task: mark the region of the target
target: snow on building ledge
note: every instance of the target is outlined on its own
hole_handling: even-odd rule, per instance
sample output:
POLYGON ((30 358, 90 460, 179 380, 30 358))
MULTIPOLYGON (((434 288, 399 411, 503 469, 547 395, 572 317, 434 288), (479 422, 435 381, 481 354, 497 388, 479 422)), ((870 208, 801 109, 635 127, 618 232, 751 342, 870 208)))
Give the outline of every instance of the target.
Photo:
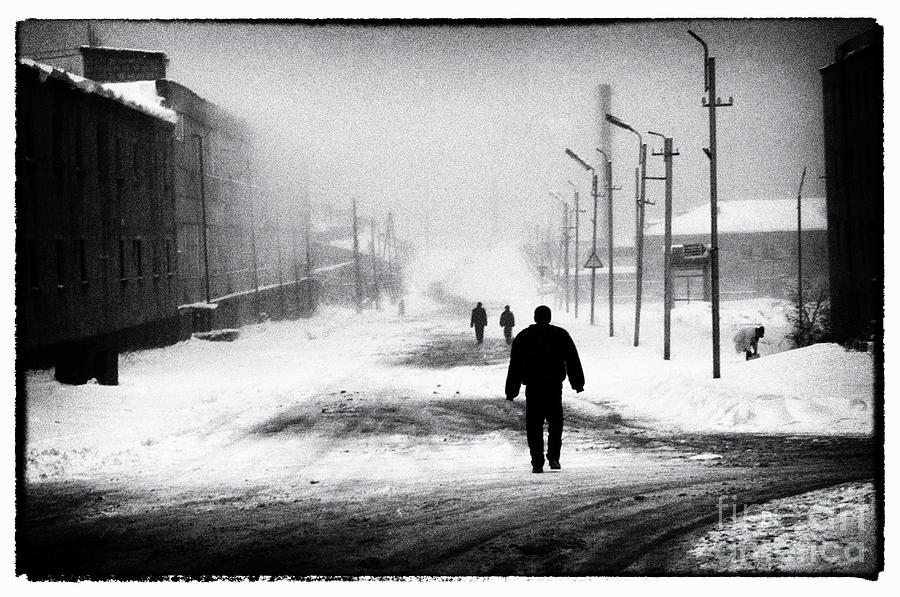
POLYGON ((38 71, 42 83, 49 78, 57 80, 85 93, 93 94, 105 97, 148 115, 175 124, 177 120, 177 113, 173 110, 162 106, 163 98, 157 95, 154 81, 143 81, 128 83, 113 83, 105 84, 94 81, 55 67, 24 58, 20 58, 18 62, 23 65, 38 71))
MULTIPOLYGON (((777 199, 775 200, 738 200, 718 202, 718 216, 717 225, 719 233, 795 232, 797 228, 797 199, 777 199)), ((697 235, 710 233, 710 205, 709 202, 672 219, 672 235, 697 235)), ((802 226, 804 230, 827 230, 826 198, 816 198, 802 198, 802 226)), ((662 236, 664 232, 664 221, 655 221, 647 227, 647 236, 662 236)))

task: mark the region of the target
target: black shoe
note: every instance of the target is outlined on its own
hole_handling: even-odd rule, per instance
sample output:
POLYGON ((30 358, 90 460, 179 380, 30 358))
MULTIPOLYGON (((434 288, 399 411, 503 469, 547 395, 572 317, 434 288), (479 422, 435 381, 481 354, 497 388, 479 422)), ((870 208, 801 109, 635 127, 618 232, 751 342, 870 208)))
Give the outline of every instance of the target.
POLYGON ((550 460, 549 462, 550 468, 554 470, 558 470, 562 468, 558 460, 550 460))
POLYGON ((533 466, 532 468, 532 472, 535 473, 543 473, 543 467, 541 466, 533 466))

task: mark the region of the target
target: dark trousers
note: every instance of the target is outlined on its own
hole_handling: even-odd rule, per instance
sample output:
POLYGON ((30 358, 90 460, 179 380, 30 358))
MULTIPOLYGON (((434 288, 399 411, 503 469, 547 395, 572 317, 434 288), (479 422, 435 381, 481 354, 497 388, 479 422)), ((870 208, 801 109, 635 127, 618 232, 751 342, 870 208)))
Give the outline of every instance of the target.
POLYGON ((502 329, 504 329, 504 336, 506 340, 506 343, 509 344, 512 342, 512 327, 510 326, 506 326, 502 329))
POLYGON ((483 342, 484 330, 484 326, 476 325, 474 326, 475 330, 476 338, 478 343, 482 343, 483 342))
POLYGON ((562 391, 562 384, 545 386, 532 384, 526 386, 526 430, 532 466, 543 466, 544 460, 544 450, 543 427, 545 419, 548 426, 547 459, 551 461, 560 460, 561 440, 563 425, 563 416, 561 399, 562 391))

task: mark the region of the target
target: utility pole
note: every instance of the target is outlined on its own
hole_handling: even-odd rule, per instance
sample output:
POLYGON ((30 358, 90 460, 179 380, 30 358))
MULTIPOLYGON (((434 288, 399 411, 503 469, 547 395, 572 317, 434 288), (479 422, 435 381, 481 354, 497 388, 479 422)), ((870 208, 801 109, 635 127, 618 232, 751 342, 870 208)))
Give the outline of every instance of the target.
POLYGON ((578 319, 578 312, 580 291, 579 284, 579 271, 580 267, 579 256, 579 242, 580 220, 579 215, 581 212, 579 201, 579 193, 575 184, 570 181, 567 182, 573 186, 574 192, 575 216, 575 231, 574 264, 574 317, 578 319))
POLYGON ((598 176, 595 170, 592 173, 592 196, 593 200, 592 237, 592 248, 590 261, 591 273, 591 295, 590 318, 590 326, 596 325, 594 316, 595 308, 596 265, 594 261, 597 257, 596 249, 597 231, 598 192, 598 176))
POLYGON ((646 144, 641 144, 640 155, 640 197, 638 203, 638 213, 636 259, 636 292, 635 315, 634 344, 635 348, 639 345, 640 323, 642 296, 643 260, 644 230, 645 220, 646 190, 646 144))
POLYGON ((359 314, 362 310, 362 294, 360 261, 358 232, 357 213, 357 203, 354 197, 352 201, 353 233, 353 248, 355 267, 356 297, 356 309, 359 314))
POLYGON ((673 139, 651 131, 649 133, 663 138, 664 147, 662 152, 652 152, 654 156, 662 155, 664 157, 665 173, 663 179, 665 183, 665 220, 664 249, 664 360, 670 360, 671 319, 672 297, 671 258, 671 242, 673 171, 673 156, 681 154, 673 150, 673 139))
POLYGON ((596 252, 597 211, 598 209, 598 177, 596 169, 577 155, 571 150, 567 148, 564 152, 586 170, 591 172, 593 208, 593 217, 592 221, 593 225, 592 246, 591 255, 583 267, 591 269, 591 293, 590 324, 594 325, 595 290, 596 286, 596 269, 603 266, 596 252))
POLYGON ((564 221, 563 226, 564 252, 564 272, 565 294, 565 307, 567 314, 570 310, 570 294, 569 271, 569 243, 570 237, 569 212, 568 203, 563 202, 564 221))
POLYGON ((301 294, 299 280, 300 282, 300 268, 297 244, 297 238, 299 230, 295 222, 292 222, 290 229, 291 230, 292 252, 294 275, 294 285, 295 305, 298 311, 301 307, 301 294))
POLYGON ((614 267, 613 263, 614 257, 613 223, 613 191, 620 188, 613 188, 612 177, 612 162, 604 151, 596 147, 597 152, 603 155, 605 167, 604 169, 606 182, 607 214, 608 256, 608 274, 607 278, 608 286, 609 332, 610 337, 614 337, 614 267))
POLYGON ((254 303, 257 323, 260 323, 260 301, 259 290, 258 261, 255 231, 254 189, 252 173, 251 163, 248 159, 248 186, 247 188, 248 194, 250 229, 251 252, 252 262, 252 275, 254 290, 254 303))
POLYGON ((314 286, 312 280, 311 241, 311 202, 307 196, 305 214, 305 254, 306 262, 305 266, 306 270, 306 309, 307 313, 312 313, 314 296, 313 298, 314 286))
POLYGON ((376 247, 376 237, 375 222, 374 218, 370 218, 371 246, 370 254, 372 261, 373 288, 374 288, 376 310, 381 310, 380 297, 380 293, 378 279, 377 254, 376 247))
POLYGON ((278 276, 278 289, 280 305, 280 315, 281 319, 285 319, 285 307, 284 290, 282 266, 281 237, 282 231, 280 227, 276 225, 274 228, 275 232, 277 254, 278 276))
POLYGON ((703 98, 702 105, 709 109, 709 147, 705 149, 710 163, 710 200, 711 222, 711 245, 710 249, 711 265, 711 293, 713 364, 713 379, 719 379, 720 373, 719 268, 718 238, 717 221, 717 149, 716 108, 729 106, 733 105, 733 98, 729 97, 728 102, 723 102, 716 94, 716 81, 715 58, 709 56, 707 44, 696 34, 688 29, 688 33, 702 45, 704 50, 704 69, 705 89, 708 93, 708 97, 703 98))
POLYGON ((806 167, 804 166, 798 191, 797 198, 797 243, 798 291, 798 316, 802 328, 805 313, 803 295, 802 260, 802 198, 801 200, 803 186, 805 181, 806 167))
POLYGON ((311 278, 312 274, 311 245, 311 203, 307 197, 305 216, 305 235, 306 269, 306 277, 311 278))
POLYGON ((392 299, 392 304, 396 303, 399 292, 399 282, 402 272, 399 267, 398 258, 397 241, 394 217, 393 211, 389 211, 390 225, 390 235, 391 247, 392 265, 396 270, 393 280, 394 282, 391 295, 392 299))

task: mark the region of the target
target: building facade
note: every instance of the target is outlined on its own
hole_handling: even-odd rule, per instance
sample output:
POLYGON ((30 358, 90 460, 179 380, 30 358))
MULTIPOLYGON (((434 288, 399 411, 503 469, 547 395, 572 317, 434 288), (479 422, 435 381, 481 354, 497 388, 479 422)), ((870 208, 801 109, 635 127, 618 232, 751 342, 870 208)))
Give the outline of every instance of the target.
POLYGON ((837 49, 834 63, 822 69, 825 146, 825 160, 831 276, 832 333, 837 342, 878 339, 883 335, 884 290, 884 229, 883 88, 883 29, 876 25, 875 29, 848 41, 837 49))
POLYGON ((16 115, 16 259, 17 353, 27 364, 55 360, 60 379, 77 381, 92 371, 104 382, 116 382, 116 367, 109 362, 121 346, 174 341, 177 337, 175 262, 175 211, 171 155, 174 113, 140 107, 82 78, 42 65, 21 60, 17 66, 16 115))
MULTIPOLYGON (((749 200, 723 201, 719 203, 718 228, 720 292, 723 300, 759 297, 769 297, 790 299, 795 296, 798 283, 797 199, 782 200, 749 200)), ((828 260, 828 236, 824 198, 802 198, 802 207, 800 241, 804 287, 811 292, 827 292, 829 271, 828 260)), ((654 222, 648 228, 645 239, 645 260, 644 276, 648 298, 656 292, 662 301, 664 241, 664 222, 654 222)), ((672 221, 672 245, 710 244, 710 209, 708 204, 676 217, 672 221)), ((695 280, 675 280, 674 298, 684 298, 688 282, 696 285, 690 292, 702 297, 695 280)))

